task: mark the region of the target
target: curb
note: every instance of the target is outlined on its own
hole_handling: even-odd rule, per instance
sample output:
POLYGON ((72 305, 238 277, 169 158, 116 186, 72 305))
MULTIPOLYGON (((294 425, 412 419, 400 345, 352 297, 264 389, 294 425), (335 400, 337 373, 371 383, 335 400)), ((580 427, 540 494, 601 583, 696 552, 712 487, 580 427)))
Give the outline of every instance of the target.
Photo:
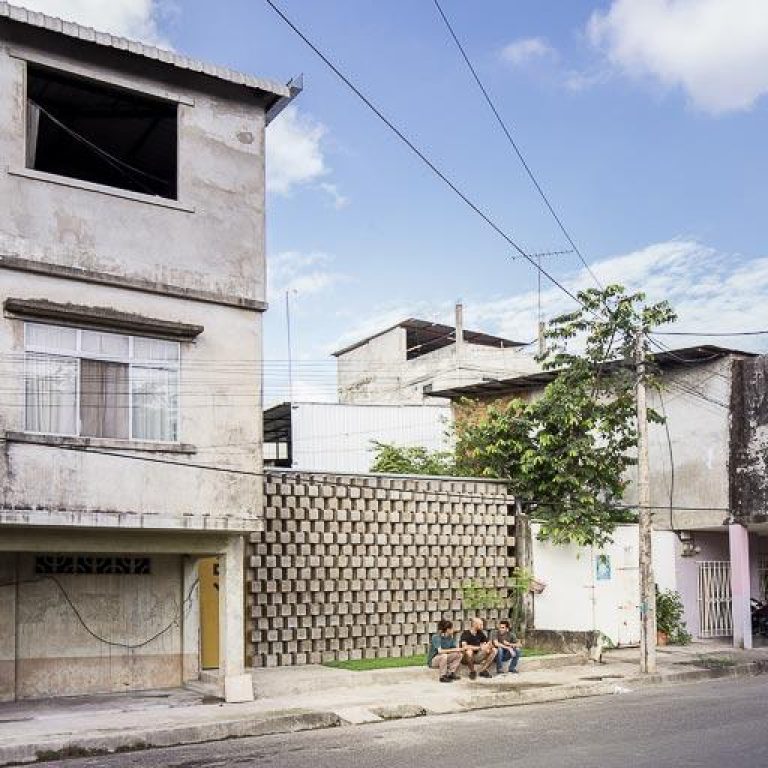
MULTIPOLYGON (((332 711, 310 711, 294 710, 218 722, 142 729, 126 733, 57 737, 31 744, 0 747, 0 766, 17 765, 64 758, 96 756, 161 747, 177 746, 223 740, 330 728, 358 724, 332 711)), ((634 688, 717 679, 752 677, 768 673, 768 659, 710 669, 694 669, 647 676, 638 676, 547 688, 479 693, 462 701, 458 707, 437 712, 414 706, 403 708, 375 717, 375 721, 443 714, 455 714, 467 711, 545 703, 632 692, 634 688)))
POLYGON ((612 695, 631 692, 632 688, 647 687, 655 685, 694 682, 706 680, 737 678, 757 676, 768 673, 768 660, 758 660, 750 662, 712 669, 697 669, 646 676, 626 677, 591 683, 581 683, 567 686, 511 692, 511 691, 488 692, 466 700, 456 712, 491 708, 543 703, 606 695, 612 695))
POLYGON ((0 747, 0 766, 15 765, 77 757, 101 756, 117 752, 128 752, 160 747, 176 746, 238 738, 313 730, 341 726, 344 721, 333 712, 313 711, 284 711, 271 716, 260 715, 248 718, 186 726, 187 725, 139 729, 126 733, 57 737, 30 744, 0 747))

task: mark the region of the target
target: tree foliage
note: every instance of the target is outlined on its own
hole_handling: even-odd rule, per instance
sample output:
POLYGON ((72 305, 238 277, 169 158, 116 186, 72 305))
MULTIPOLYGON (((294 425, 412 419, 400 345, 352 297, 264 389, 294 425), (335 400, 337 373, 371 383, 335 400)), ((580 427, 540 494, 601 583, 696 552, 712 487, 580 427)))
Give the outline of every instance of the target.
MULTIPOLYGON (((490 406, 478 416, 457 420, 455 456, 414 448, 403 449, 379 444, 374 471, 399 473, 480 476, 507 480, 512 492, 535 507, 532 513, 542 524, 539 536, 555 543, 605 544, 618 523, 633 519, 632 513, 620 504, 629 481, 628 470, 636 461, 637 433, 635 395, 637 376, 635 361, 638 332, 647 353, 647 334, 658 326, 676 319, 667 301, 648 306, 643 293, 627 294, 621 285, 611 285, 602 290, 592 289, 579 292, 580 309, 553 319, 546 329, 547 350, 539 360, 544 370, 556 374, 540 396, 531 399, 513 398, 504 404, 490 406)), ((644 374, 647 387, 657 386, 654 368, 648 364, 644 374)), ((649 410, 649 419, 662 422, 660 415, 649 410)))
POLYGON ((432 451, 419 446, 405 447, 374 441, 375 458, 370 471, 391 474, 404 474, 442 476, 456 475, 455 456, 450 452, 432 451))
MULTIPOLYGON (((637 432, 635 402, 635 346, 638 333, 642 333, 642 343, 646 347, 648 331, 675 318, 667 301, 646 307, 644 293, 627 295, 621 285, 612 285, 603 290, 591 289, 578 293, 582 307, 552 320, 546 329, 547 350, 540 360, 543 369, 557 374, 540 397, 528 401, 516 397, 503 406, 490 407, 482 417, 459 424, 457 431, 457 463, 465 474, 507 479, 513 493, 535 505, 535 517, 542 522, 540 537, 557 543, 602 544, 608 541, 617 523, 631 519, 629 512, 619 505, 629 481, 627 471, 636 461, 637 432)), ((657 384, 651 365, 644 374, 649 387, 657 384)), ((649 418, 661 422, 661 416, 650 411, 649 418)))

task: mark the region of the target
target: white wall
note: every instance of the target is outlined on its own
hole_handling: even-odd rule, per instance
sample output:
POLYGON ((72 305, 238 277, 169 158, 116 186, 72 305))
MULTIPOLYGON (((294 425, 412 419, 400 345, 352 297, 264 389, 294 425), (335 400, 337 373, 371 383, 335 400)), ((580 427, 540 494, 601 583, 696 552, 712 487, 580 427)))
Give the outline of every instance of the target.
MULTIPOLYGON (((539 629, 583 631, 599 630, 618 645, 633 645, 639 643, 640 631, 639 610, 638 525, 622 525, 615 530, 613 542, 600 549, 592 547, 558 546, 536 539, 539 528, 535 523, 532 527, 533 539, 533 569, 535 577, 547 584, 543 593, 534 597, 534 628, 539 629), (610 579, 597 579, 597 557, 607 555, 610 562, 610 579)), ((653 534, 653 559, 655 580, 661 589, 676 589, 675 533, 661 531, 653 534)))
POLYGON ((447 434, 452 422, 451 407, 432 405, 365 405, 306 403, 296 403, 291 406, 293 469, 333 472, 369 472, 374 458, 373 441, 409 446, 421 446, 431 450, 446 450, 450 448, 450 440, 447 434))
POLYGON ((536 629, 586 631, 599 630, 618 645, 629 645, 639 642, 639 617, 637 608, 639 595, 638 576, 638 530, 636 524, 617 527, 613 543, 599 550, 593 547, 559 546, 537 540, 538 525, 533 528, 533 568, 535 576, 548 584, 543 593, 534 597, 534 625, 536 629), (596 562, 599 555, 607 555, 610 560, 610 578, 603 580, 596 579, 596 562))

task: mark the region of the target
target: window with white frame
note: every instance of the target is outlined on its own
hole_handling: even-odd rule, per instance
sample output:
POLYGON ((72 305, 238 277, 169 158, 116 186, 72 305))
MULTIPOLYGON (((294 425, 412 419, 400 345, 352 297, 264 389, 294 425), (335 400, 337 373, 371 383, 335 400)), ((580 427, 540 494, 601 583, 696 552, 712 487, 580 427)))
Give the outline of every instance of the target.
POLYGON ((25 430, 29 432, 62 435, 173 442, 178 440, 179 343, 122 334, 25 322, 25 430))

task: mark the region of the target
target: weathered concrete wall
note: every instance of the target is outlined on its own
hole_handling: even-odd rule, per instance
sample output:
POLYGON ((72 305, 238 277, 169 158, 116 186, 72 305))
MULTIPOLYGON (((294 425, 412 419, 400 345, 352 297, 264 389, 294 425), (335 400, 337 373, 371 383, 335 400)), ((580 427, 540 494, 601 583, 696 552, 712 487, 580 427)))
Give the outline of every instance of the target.
MULTIPOLYGON (((55 448, 41 436, 38 444, 5 442, 0 455, 0 522, 28 524, 242 530, 252 530, 259 525, 262 483, 260 477, 176 466, 152 460, 220 466, 257 472, 261 465, 260 375, 261 325, 259 314, 241 309, 165 297, 104 286, 88 286, 89 303, 158 318, 205 324, 205 330, 195 341, 181 343, 180 404, 180 442, 193 447, 194 454, 168 452, 168 446, 156 445, 153 450, 134 451, 129 440, 101 440, 101 448, 135 457, 112 457, 55 448)), ((23 321, 0 317, 0 371, 5 386, 0 407, 0 433, 6 435, 24 430, 24 382, 23 321)), ((0 295, 66 302, 77 294, 68 280, 4 271, 0 295)))
MULTIPOLYGON (((185 661, 189 672, 189 660, 184 658, 180 617, 198 610, 196 589, 183 596, 182 559, 177 555, 152 555, 151 574, 114 575, 60 574, 51 577, 35 574, 35 554, 0 553, 0 571, 11 576, 18 557, 18 572, 15 586, 1 588, 4 593, 13 595, 17 603, 15 612, 3 614, 0 648, 16 646, 16 681, 7 672, 1 679, 0 698, 32 698, 177 686, 181 684, 185 661), (142 643, 166 628, 158 637, 142 647, 130 650, 104 641, 132 645, 142 643), (88 629, 101 638, 93 638, 88 629)), ((7 596, 3 607, 8 607, 7 596)))
MULTIPOLYGON (((439 618, 450 618, 456 625, 464 619, 460 586, 470 579, 506 592, 507 580, 514 566, 514 505, 502 484, 472 480, 416 478, 376 475, 362 476, 269 472, 266 479, 265 531, 251 535, 249 598, 253 666, 299 665, 337 659, 407 656, 423 652, 439 618)), ((500 616, 497 610, 480 611, 492 621, 500 616)))
MULTIPOLYGON (((660 508, 654 511, 654 524, 656 528, 681 530, 722 527, 728 515, 729 499, 729 408, 732 357, 725 357, 714 361, 665 369, 662 376, 663 389, 661 398, 655 393, 650 393, 648 405, 661 413, 666 411, 672 447, 671 455, 665 425, 651 424, 649 430, 649 449, 651 472, 651 504, 660 508), (669 512, 672 464, 674 462, 674 483, 673 506, 701 508, 689 510, 679 509, 669 512)), ((633 486, 626 496, 630 503, 635 499, 633 486)))
MULTIPOLYGON (((254 93, 147 61, 138 61, 111 50, 9 23, 0 24, 0 154, 5 160, 0 176, 0 301, 10 297, 89 305, 97 318, 99 307, 206 326, 196 341, 181 343, 180 440, 194 451, 181 453, 162 445, 148 445, 139 451, 127 441, 92 441, 98 449, 129 452, 133 459, 84 454, 52 447, 52 441, 4 442, 0 461, 0 523, 54 525, 253 530, 258 524, 262 483, 257 477, 170 466, 156 461, 221 465, 254 472, 261 468, 261 315, 242 307, 259 307, 264 298, 264 111, 254 93), (178 102, 178 202, 57 177, 39 178, 25 174, 25 69, 28 60, 178 102)), ((0 320, 0 367, 5 395, 0 406, 0 437, 24 430, 23 321, 6 317, 0 320)))
POLYGON ((496 348, 465 342, 458 356, 455 343, 411 359, 407 359, 406 330, 397 326, 339 357, 337 363, 337 377, 340 402, 357 404, 378 403, 447 404, 448 401, 425 395, 425 388, 437 390, 479 383, 484 377, 506 378, 533 372, 539 369, 534 359, 514 347, 496 348))
MULTIPOLYGON (((649 424, 649 442, 651 503, 654 507, 654 526, 660 530, 673 528, 679 530, 710 528, 722 528, 729 504, 729 401, 731 389, 731 358, 722 358, 715 361, 664 369, 662 373, 662 395, 649 391, 648 405, 660 413, 666 413, 670 441, 664 425, 649 424), (673 491, 672 506, 676 507, 670 515, 670 491, 673 491), (672 487, 672 468, 674 464, 674 487, 672 487), (679 509, 687 505, 694 510, 679 509)), ((538 397, 543 392, 542 388, 522 390, 519 394, 491 397, 466 403, 454 403, 454 416, 456 424, 481 418, 489 407, 503 408, 514 397, 529 399, 538 397)), ((636 503, 635 472, 634 466, 629 473, 630 484, 625 495, 625 503, 636 503)))
POLYGON ((117 52, 13 25, 0 26, 0 156, 5 159, 0 181, 0 256, 7 256, 206 292, 231 299, 264 300, 264 112, 253 95, 208 82, 208 91, 196 86, 193 73, 184 73, 147 61, 129 63, 117 52), (165 95, 179 103, 179 206, 147 195, 95 192, 69 178, 66 185, 22 175, 25 163, 25 59, 42 60, 66 71, 70 67, 94 79, 165 95))
POLYGON ((768 523, 768 355, 757 358, 739 361, 734 367, 734 378, 732 404, 730 472, 731 480, 731 506, 736 517, 743 523, 768 523))

